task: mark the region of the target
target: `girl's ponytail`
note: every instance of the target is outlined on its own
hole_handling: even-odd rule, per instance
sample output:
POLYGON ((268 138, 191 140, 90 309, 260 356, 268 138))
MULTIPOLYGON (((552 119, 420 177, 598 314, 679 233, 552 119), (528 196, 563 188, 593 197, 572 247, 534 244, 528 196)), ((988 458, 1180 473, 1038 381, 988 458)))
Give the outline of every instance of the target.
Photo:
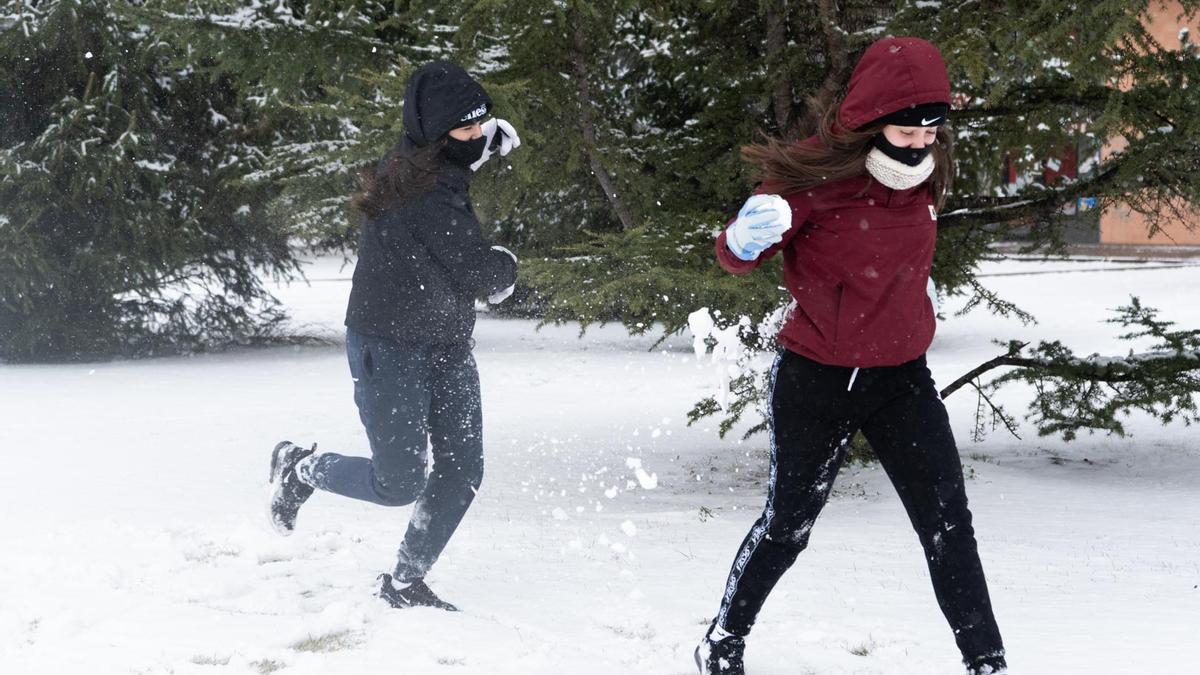
POLYGON ((359 175, 359 190, 352 198, 351 207, 369 218, 377 218, 397 200, 406 200, 432 190, 442 163, 442 151, 446 143, 444 138, 423 147, 414 147, 407 144, 393 154, 382 168, 371 166, 362 170, 359 175))

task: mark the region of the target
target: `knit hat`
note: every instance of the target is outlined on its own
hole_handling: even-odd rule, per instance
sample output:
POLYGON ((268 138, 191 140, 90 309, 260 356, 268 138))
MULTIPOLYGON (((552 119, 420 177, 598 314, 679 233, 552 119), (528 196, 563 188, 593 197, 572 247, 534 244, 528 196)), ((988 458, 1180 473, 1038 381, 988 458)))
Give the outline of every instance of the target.
POLYGON ((477 120, 486 115, 491 108, 492 101, 482 87, 462 67, 447 61, 437 61, 422 66, 415 71, 406 83, 403 123, 405 135, 410 142, 418 147, 424 147, 439 139, 452 129, 477 120))
POLYGON ((945 124, 950 107, 948 103, 935 102, 910 106, 883 117, 875 121, 893 125, 911 127, 935 127, 945 124))

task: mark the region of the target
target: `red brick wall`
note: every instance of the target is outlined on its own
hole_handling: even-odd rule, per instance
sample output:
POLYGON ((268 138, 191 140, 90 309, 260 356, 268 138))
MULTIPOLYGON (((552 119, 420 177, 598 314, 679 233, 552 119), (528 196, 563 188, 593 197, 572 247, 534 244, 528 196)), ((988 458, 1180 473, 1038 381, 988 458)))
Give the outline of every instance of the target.
MULTIPOLYGON (((1141 244, 1159 244, 1166 245, 1179 244, 1200 245, 1200 208, 1193 205, 1190 223, 1173 225, 1151 238, 1147 237, 1148 225, 1144 217, 1123 206, 1108 209, 1100 216, 1100 243, 1141 244)), ((1180 3, 1173 0, 1160 0, 1151 5, 1152 14, 1147 26, 1152 35, 1166 48, 1179 48, 1179 30, 1185 26, 1190 29, 1190 42, 1200 41, 1200 15, 1184 16, 1180 3)), ((1116 138, 1106 145, 1102 154, 1106 157, 1128 145, 1125 138, 1116 138)))

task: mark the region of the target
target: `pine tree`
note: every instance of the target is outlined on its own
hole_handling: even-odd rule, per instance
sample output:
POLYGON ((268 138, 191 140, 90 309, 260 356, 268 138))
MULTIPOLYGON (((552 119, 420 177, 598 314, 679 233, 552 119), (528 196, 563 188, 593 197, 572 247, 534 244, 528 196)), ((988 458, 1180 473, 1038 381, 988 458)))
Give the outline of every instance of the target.
MULTIPOLYGON (((127 13, 153 27, 154 32, 205 57, 195 66, 203 72, 234 76, 237 97, 257 114, 264 141, 255 147, 263 166, 243 171, 236 180, 276 192, 271 204, 273 217, 288 224, 304 244, 322 250, 353 250, 359 218, 347 208, 360 171, 373 165, 387 150, 400 141, 404 87, 408 75, 419 65, 438 59, 451 59, 481 77, 500 109, 514 109, 507 88, 490 83, 485 75, 496 66, 497 47, 494 39, 464 33, 458 22, 470 13, 459 3, 446 2, 346 0, 301 2, 278 0, 251 5, 227 0, 150 0, 127 13)), ((479 207, 486 212, 491 202, 485 185, 479 207)))
MULTIPOLYGON (((455 60, 477 76, 496 100, 495 114, 514 122, 525 143, 517 153, 491 163, 475 177, 473 200, 492 236, 518 248, 523 262, 517 309, 552 321, 621 322, 632 332, 683 330, 697 308, 710 307, 718 325, 757 350, 787 297, 770 269, 738 280, 719 270, 711 252, 712 238, 753 187, 754 176, 738 159, 738 147, 767 135, 798 139, 812 132, 812 108, 835 104, 861 51, 882 35, 903 34, 929 38, 942 48, 957 97, 952 116, 959 176, 942 217, 934 275, 942 293, 969 293, 968 305, 1034 319, 975 280, 975 265, 998 239, 1028 231, 1028 250, 1060 251, 1065 227, 1094 226, 1094 213, 1071 214, 1078 197, 1095 198, 1101 209, 1121 202, 1151 217, 1151 228, 1184 216, 1183 206, 1200 201, 1198 101, 1187 93, 1200 68, 1195 48, 1181 35, 1182 49, 1156 44, 1141 26, 1151 0, 1081 2, 814 0, 583 0, 456 3, 352 0, 237 2, 229 0, 147 0, 140 2, 7 3, 4 88, 0 101, 18 122, 5 131, 4 204, 68 204, 59 185, 106 194, 105 223, 156 232, 170 222, 231 254, 283 271, 290 260, 281 232, 311 246, 352 250, 358 219, 346 208, 356 175, 399 139, 404 79, 413 68, 437 57, 455 60), (19 33, 40 27, 62 8, 93 13, 63 31, 110 25, 113 57, 90 69, 73 61, 37 69, 21 59, 73 59, 19 33), (1078 178, 1009 186, 1000 179, 1003 166, 1032 175, 1068 146, 1085 158, 1078 178), (85 157, 96 166, 142 184, 147 199, 113 198, 110 184, 88 183, 74 167, 85 157), (109 102, 108 74, 123 68, 121 78, 150 93, 109 102), (1099 161, 1103 142, 1120 135, 1131 141, 1125 150, 1099 161), (113 129, 137 128, 119 145, 113 129), (51 157, 74 157, 71 164, 47 165, 51 157)), ((163 246, 127 249, 97 247, 85 236, 62 250, 96 252, 93 278, 140 280, 107 286, 96 296, 118 298, 101 309, 73 310, 65 326, 116 326, 134 296, 160 316, 170 307, 150 277, 174 282, 167 269, 222 269, 163 246)), ((5 312, 50 306, 37 289, 67 288, 64 255, 24 255, 47 242, 32 214, 5 209, 0 218, 5 312)), ((761 402, 762 382, 751 377, 738 385, 737 412, 761 402)), ((229 309, 264 296, 241 266, 236 277, 243 292, 229 309)), ((1185 11, 1200 10, 1200 0, 1185 0, 1185 11)))
MULTIPOLYGON (((886 34, 917 35, 942 46, 958 99, 950 119, 957 136, 958 181, 941 218, 934 277, 943 293, 970 293, 967 311, 981 305, 1028 322, 1036 319, 977 282, 975 267, 994 243, 1018 229, 1030 232, 1026 251, 1060 252, 1067 227, 1096 227, 1095 213, 1073 214, 1077 198, 1094 198, 1101 209, 1123 204, 1149 217, 1152 231, 1168 222, 1187 222, 1187 205, 1200 203, 1199 101, 1187 88, 1200 74, 1200 59, 1182 34, 1182 50, 1155 43, 1141 25, 1150 2, 1041 2, 1031 11, 1024 3, 998 2, 754 4, 729 6, 729 15, 709 3, 671 3, 670 66, 685 71, 681 78, 648 77, 659 88, 652 99, 666 109, 683 112, 683 126, 703 130, 707 119, 726 119, 715 127, 725 137, 710 140, 695 132, 693 147, 666 133, 656 136, 666 157, 704 160, 697 147, 717 148, 719 155, 732 160, 736 146, 754 140, 757 132, 789 137, 812 131, 804 121, 809 94, 823 106, 835 102, 864 46, 886 34), (1080 178, 1045 184, 1031 180, 1016 190, 1001 181, 1001 170, 1010 161, 1020 175, 1039 172, 1066 148, 1077 148, 1085 159, 1080 178), (1128 148, 1099 162, 1103 143, 1120 135, 1132 140, 1128 148), (704 93, 702 106, 690 109, 677 93, 689 84, 704 93), (713 79, 686 76, 716 61, 722 68, 713 79)), ((643 229, 603 234, 533 268, 528 280, 547 296, 541 302, 553 320, 620 321, 637 333, 659 320, 668 334, 684 328, 691 309, 705 306, 720 310, 716 325, 736 328, 750 349, 765 346, 757 328, 788 299, 753 278, 738 286, 725 283, 696 227, 707 222, 714 231, 736 204, 728 195, 747 195, 751 186, 738 167, 712 162, 691 170, 691 181, 656 172, 640 181, 666 196, 685 184, 684 198, 664 210, 662 222, 648 218, 643 229), (671 306, 680 296, 697 298, 689 308, 671 306), (715 176, 710 189, 696 175, 715 176), (697 253, 708 256, 705 265, 689 259, 697 253)), ((733 383, 733 402, 702 401, 692 415, 725 414, 723 429, 763 401, 765 380, 751 371, 733 383)), ((1191 360, 1169 360, 1174 370, 1142 368, 1128 376, 1147 384, 1160 380, 1190 382, 1191 360)), ((1166 419, 1187 413, 1181 397, 1163 401, 1166 419)), ((642 49, 640 65, 628 70, 654 72, 654 49, 642 49)), ((1083 415, 1068 437, 1081 427, 1108 428, 1100 416, 1083 415)), ((652 103, 633 114, 661 129, 652 103)), ((1078 383, 1087 384, 1090 370, 1071 370, 1078 383)), ((1200 3, 1185 2, 1185 10, 1195 11, 1200 3)))
MULTIPOLYGON (((716 230, 752 187, 751 177, 738 162, 736 149, 763 133, 788 137, 812 132, 805 120, 809 95, 826 105, 835 101, 862 49, 885 34, 905 34, 929 38, 942 47, 958 100, 952 113, 958 174, 952 198, 940 218, 941 234, 934 276, 943 293, 971 292, 971 304, 1030 318, 976 282, 973 268, 993 243, 1019 228, 1031 230, 1030 250, 1061 251, 1065 228, 1094 225, 1096 212, 1123 203, 1150 217, 1153 228, 1188 217, 1181 208, 1200 197, 1197 100, 1186 88, 1200 66, 1190 42, 1177 50, 1153 43, 1139 22, 1151 4, 1147 2, 1042 2, 1032 11, 1017 2, 918 2, 714 3, 702 2, 642 3, 633 35, 618 40, 640 48, 626 57, 619 98, 627 103, 629 124, 612 134, 613 154, 631 155, 642 161, 626 170, 635 186, 624 192, 645 221, 658 214, 689 223, 707 219, 716 230), (1014 191, 1000 180, 1009 161, 1020 175, 1037 172, 1066 148, 1078 148, 1084 159, 1080 178, 1046 186, 1033 180, 1014 191), (1137 141, 1107 162, 1098 161, 1101 144, 1122 134, 1137 141), (1096 198, 1098 209, 1076 216, 1068 215, 1079 197, 1096 198), (638 138, 630 131, 635 125, 655 131, 638 138)), ((599 260, 583 270, 557 258, 539 278, 565 277, 556 286, 586 289, 599 260)), ((585 321, 609 320, 620 314, 598 302, 593 313, 573 317, 585 321)), ((762 304, 746 293, 746 313, 725 305, 726 314, 756 313, 762 304)), ((671 275, 674 259, 655 261, 664 275, 671 275)), ((678 319, 665 327, 672 332, 684 325, 678 319)), ((1190 0, 1184 7, 1194 12, 1200 4, 1190 0)))
POLYGON ((232 96, 254 121, 254 151, 258 164, 239 164, 228 180, 271 194, 270 217, 286 226, 302 241, 318 247, 334 248, 352 245, 357 224, 346 209, 358 166, 378 156, 397 140, 404 78, 407 74, 404 47, 412 45, 411 54, 438 54, 442 41, 432 21, 419 9, 401 10, 402 3, 359 1, 337 2, 292 2, 280 0, 249 4, 227 0, 151 0, 123 10, 130 19, 150 26, 154 34, 180 47, 179 65, 192 67, 205 76, 228 78, 232 96))
POLYGON ((95 0, 59 0, 39 3, 6 2, 0 22, 0 115, 7 123, 0 127, 0 358, 8 360, 72 359, 117 353, 133 353, 250 339, 270 330, 281 316, 261 284, 260 270, 285 271, 291 260, 286 231, 266 219, 267 194, 226 180, 236 164, 256 162, 247 142, 254 135, 230 97, 227 79, 199 77, 192 68, 171 67, 174 47, 119 19, 108 3, 95 0))

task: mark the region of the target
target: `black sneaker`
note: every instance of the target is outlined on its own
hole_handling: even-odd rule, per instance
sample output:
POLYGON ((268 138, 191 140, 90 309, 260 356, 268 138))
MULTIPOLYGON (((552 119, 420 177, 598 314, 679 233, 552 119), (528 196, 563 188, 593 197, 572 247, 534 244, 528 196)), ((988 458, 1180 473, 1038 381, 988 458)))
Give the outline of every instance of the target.
POLYGON ((270 480, 272 487, 270 503, 270 519, 273 526, 279 534, 286 536, 291 534, 294 529, 298 510, 312 494, 314 489, 300 481, 296 471, 297 462, 315 453, 316 443, 308 450, 287 441, 282 441, 272 450, 270 480))
POLYGON ((381 581, 381 587, 378 595, 394 608, 400 609, 412 607, 430 607, 453 612, 459 611, 457 607, 442 600, 424 583, 423 579, 419 579, 406 586, 399 588, 394 584, 392 576, 388 574, 382 574, 378 577, 381 581))
POLYGON ((715 623, 708 631, 695 652, 695 659, 699 672, 703 675, 745 675, 743 659, 745 644, 743 636, 727 635, 719 639, 714 640, 715 623))

